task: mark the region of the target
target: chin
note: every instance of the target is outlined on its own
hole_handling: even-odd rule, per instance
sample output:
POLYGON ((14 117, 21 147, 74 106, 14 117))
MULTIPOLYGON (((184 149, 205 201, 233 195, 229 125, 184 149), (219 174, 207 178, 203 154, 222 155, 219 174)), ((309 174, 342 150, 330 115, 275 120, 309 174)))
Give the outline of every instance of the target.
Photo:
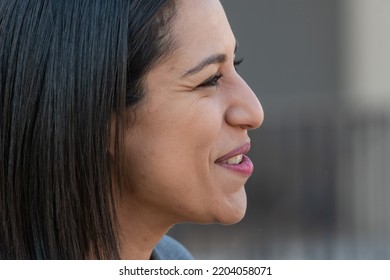
POLYGON ((244 197, 240 197, 240 199, 234 203, 222 208, 218 215, 215 218, 215 222, 219 224, 228 225, 235 224, 241 221, 244 217, 246 212, 247 204, 246 195, 242 196, 244 197))
POLYGON ((216 224, 229 225, 237 223, 241 221, 244 217, 246 212, 247 204, 247 200, 245 191, 244 189, 236 193, 232 196, 225 196, 224 199, 221 199, 221 195, 217 196, 220 198, 207 202, 207 207, 202 209, 199 208, 188 215, 187 213, 185 221, 180 222, 187 222, 201 224, 216 224))
POLYGON ((225 215, 225 217, 223 217, 219 218, 216 222, 219 224, 226 225, 230 225, 235 224, 239 222, 243 219, 245 215, 246 209, 243 210, 239 211, 236 212, 236 213, 229 215, 225 215))
POLYGON ((187 222, 201 224, 213 224, 230 225, 235 224, 239 222, 244 218, 246 211, 246 199, 244 204, 236 205, 233 208, 232 206, 219 208, 217 212, 215 209, 207 214, 204 214, 200 216, 194 217, 194 216, 181 222, 187 222))

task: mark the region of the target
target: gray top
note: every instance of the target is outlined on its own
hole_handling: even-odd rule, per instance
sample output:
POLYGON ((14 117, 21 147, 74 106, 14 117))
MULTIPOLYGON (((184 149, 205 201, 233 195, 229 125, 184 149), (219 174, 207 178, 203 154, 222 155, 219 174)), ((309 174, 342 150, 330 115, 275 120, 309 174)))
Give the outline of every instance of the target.
POLYGON ((179 242, 172 238, 168 236, 164 236, 155 247, 151 255, 150 259, 153 260, 190 260, 194 259, 190 252, 181 244, 179 242))

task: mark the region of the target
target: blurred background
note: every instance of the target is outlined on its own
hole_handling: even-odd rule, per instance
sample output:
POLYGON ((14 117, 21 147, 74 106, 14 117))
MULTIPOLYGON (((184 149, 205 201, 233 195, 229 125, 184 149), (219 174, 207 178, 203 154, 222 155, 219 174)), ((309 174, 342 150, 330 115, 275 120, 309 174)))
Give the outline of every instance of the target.
POLYGON ((246 216, 242 222, 234 226, 184 224, 175 226, 170 233, 188 247, 197 259, 390 259, 390 138, 390 0, 221 0, 239 44, 238 57, 244 57, 244 62, 240 67, 240 73, 256 93, 265 110, 265 121, 260 129, 251 133, 253 146, 251 156, 255 165, 255 172, 247 183, 248 207, 246 216))

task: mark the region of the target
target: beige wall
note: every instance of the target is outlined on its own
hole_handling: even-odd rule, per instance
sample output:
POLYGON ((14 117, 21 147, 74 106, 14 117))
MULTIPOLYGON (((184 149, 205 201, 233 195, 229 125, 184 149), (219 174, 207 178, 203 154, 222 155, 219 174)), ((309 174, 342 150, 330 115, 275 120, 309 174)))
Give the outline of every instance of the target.
POLYGON ((346 103, 355 108, 366 110, 390 109, 390 1, 386 0, 342 0, 341 3, 341 40, 342 46, 341 65, 342 69, 341 82, 342 90, 345 94, 346 103))

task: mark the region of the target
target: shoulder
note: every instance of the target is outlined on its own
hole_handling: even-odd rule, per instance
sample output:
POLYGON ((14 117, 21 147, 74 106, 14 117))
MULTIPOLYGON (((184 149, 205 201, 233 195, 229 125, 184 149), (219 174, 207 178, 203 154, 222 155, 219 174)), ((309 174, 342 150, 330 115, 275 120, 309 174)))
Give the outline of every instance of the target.
POLYGON ((151 258, 153 260, 190 260, 194 258, 191 254, 184 246, 174 239, 170 237, 165 235, 159 242, 155 247, 152 253, 151 258))

